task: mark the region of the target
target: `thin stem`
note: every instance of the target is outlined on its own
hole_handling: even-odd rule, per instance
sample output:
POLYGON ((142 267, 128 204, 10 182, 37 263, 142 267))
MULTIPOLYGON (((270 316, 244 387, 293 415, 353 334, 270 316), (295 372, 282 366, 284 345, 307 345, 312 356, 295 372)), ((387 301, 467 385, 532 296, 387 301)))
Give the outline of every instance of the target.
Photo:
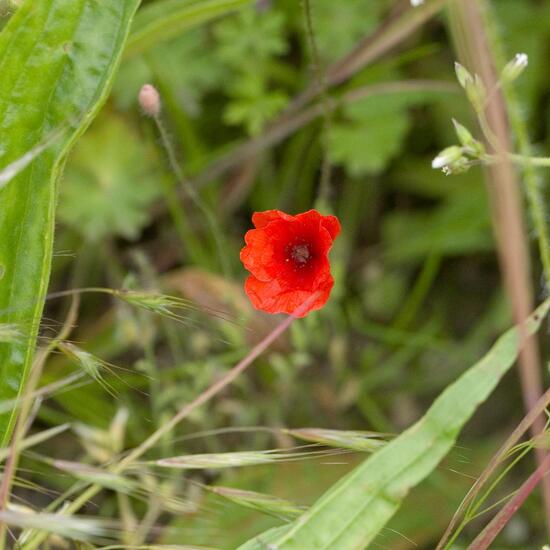
MULTIPOLYGON (((519 154, 511 154, 510 157, 512 161, 523 166, 528 167, 550 167, 550 157, 534 157, 526 156, 519 154)), ((529 189, 530 184, 526 187, 529 189)), ((527 176, 527 170, 526 173, 527 176)))
MULTIPOLYGON (((539 167, 550 168, 550 157, 533 157, 525 156, 521 154, 507 153, 507 158, 515 164, 525 167, 539 167)), ((501 158, 495 155, 487 154, 480 159, 485 163, 495 163, 500 162, 501 158)))
POLYGON ((306 32, 311 52, 312 62, 316 80, 316 84, 319 89, 320 100, 323 113, 323 130, 322 134, 323 154, 320 183, 318 197, 318 201, 322 205, 328 201, 330 191, 331 165, 328 154, 329 146, 330 129, 332 120, 332 111, 327 93, 328 85, 326 74, 322 69, 317 42, 315 37, 311 4, 311 0, 302 0, 306 26, 306 32))
POLYGON ((122 471, 130 464, 139 458, 156 444, 163 436, 169 432, 184 419, 190 415, 193 411, 219 393, 230 384, 243 372, 252 364, 254 360, 266 350, 279 336, 283 334, 295 319, 293 316, 289 316, 282 322, 265 338, 252 349, 249 354, 238 363, 222 377, 203 392, 191 402, 183 407, 178 413, 154 432, 144 441, 124 458, 114 469, 115 473, 122 471))
POLYGON ((473 501, 483 486, 501 463, 512 448, 529 429, 534 422, 538 419, 550 404, 550 389, 548 389, 521 421, 497 452, 494 454, 489 463, 471 488, 455 513, 450 523, 435 550, 443 549, 455 527, 461 514, 473 501))
POLYGON ((184 192, 203 214, 209 226, 214 239, 222 270, 225 276, 229 276, 230 271, 228 262, 224 253, 224 248, 220 238, 220 233, 217 222, 215 217, 208 207, 185 176, 178 162, 175 150, 167 130, 162 120, 160 112, 152 117, 159 133, 162 143, 167 154, 169 163, 172 170, 177 179, 181 184, 184 192))
POLYGON ((68 296, 72 296, 80 294, 89 293, 100 293, 114 295, 115 293, 114 289, 103 287, 85 287, 81 288, 72 289, 50 293, 46 297, 47 300, 51 299, 55 299, 68 296))
POLYGON ((547 454, 545 458, 540 464, 533 474, 527 479, 514 496, 499 512, 478 536, 468 548, 468 550, 484 550, 488 548, 533 491, 537 485, 550 470, 550 454, 547 454))
POLYGON ((451 549, 453 544, 460 535, 468 523, 481 516, 500 504, 504 500, 508 500, 507 496, 488 507, 478 512, 479 509, 489 497, 497 486, 516 465, 516 464, 522 460, 527 453, 531 450, 531 446, 527 446, 520 453, 497 477, 480 497, 477 502, 473 502, 469 507, 461 523, 445 546, 445 550, 451 549))
MULTIPOLYGON (((255 156, 260 152, 279 143, 290 135, 323 115, 323 109, 321 103, 316 103, 290 116, 282 117, 268 127, 262 135, 234 147, 231 151, 216 158, 212 161, 195 177, 189 182, 194 186, 201 187, 221 176, 238 165, 255 156)), ((335 111, 343 105, 353 103, 379 95, 408 93, 418 91, 424 91, 447 94, 459 94, 460 88, 455 84, 447 81, 427 80, 418 79, 372 84, 355 88, 345 93, 339 98, 329 97, 329 107, 331 111, 335 111)))
MULTIPOLYGON (((540 190, 535 167, 550 167, 550 158, 539 158, 531 156, 531 147, 526 120, 522 113, 514 86, 511 82, 502 82, 503 95, 507 105, 510 123, 515 135, 521 155, 513 155, 514 161, 524 167, 523 177, 525 184, 528 203, 532 218, 537 234, 540 255, 544 272, 546 284, 546 290, 550 291, 550 240, 549 229, 545 213, 544 199, 540 190)), ((497 18, 488 4, 484 14, 484 22, 496 56, 501 67, 504 63, 502 37, 497 25, 497 18)))

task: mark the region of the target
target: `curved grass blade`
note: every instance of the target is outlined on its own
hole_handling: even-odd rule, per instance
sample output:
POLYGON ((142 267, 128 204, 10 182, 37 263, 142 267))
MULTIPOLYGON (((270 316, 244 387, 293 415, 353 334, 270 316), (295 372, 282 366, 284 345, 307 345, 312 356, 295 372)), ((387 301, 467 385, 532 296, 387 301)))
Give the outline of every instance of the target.
POLYGON ((120 528, 113 522, 107 522, 106 520, 92 519, 84 517, 72 517, 62 516, 58 514, 36 513, 29 511, 22 512, 16 511, 0 511, 0 521, 8 525, 22 529, 27 528, 33 528, 42 530, 52 534, 56 534, 64 538, 75 540, 95 540, 99 541, 113 539, 118 535, 120 528))
POLYGON ((274 517, 285 520, 291 520, 303 514, 306 508, 298 505, 292 502, 275 496, 251 491, 242 490, 230 487, 214 486, 206 486, 207 490, 241 506, 267 514, 274 517))
MULTIPOLYGON (((121 0, 105 3, 92 0, 25 0, 0 34, 0 145, 2 165, 9 166, 46 142, 49 146, 32 158, 27 166, 13 175, 9 184, 0 189, 0 323, 18 325, 25 328, 25 337, 16 342, 0 343, 0 401, 12 399, 21 393, 31 363, 50 273, 58 177, 69 149, 91 121, 105 98, 129 31, 130 23, 140 0, 121 0), (64 133, 50 143, 51 135, 57 136, 62 128, 64 133)), ((11 414, 0 416, 0 447, 9 438, 15 415, 13 410, 11 414)))
POLYGON ((253 0, 205 0, 198 2, 190 2, 186 0, 163 0, 146 6, 137 15, 125 53, 125 57, 132 57, 141 53, 161 42, 175 37, 184 31, 225 15, 245 6, 253 4, 253 0))
MULTIPOLYGON (((338 482, 314 504, 312 508, 290 526, 273 535, 274 531, 267 532, 242 546, 240 550, 258 548, 267 541, 279 550, 326 550, 336 548, 343 550, 365 548, 371 543, 398 509, 409 491, 433 471, 455 443, 461 429, 492 391, 517 358, 519 346, 517 329, 513 328, 501 336, 489 352, 456 381, 445 389, 422 418, 398 437, 370 457, 357 468, 338 482)), ((550 309, 550 299, 539 307, 527 321, 527 333, 533 335, 550 309)))

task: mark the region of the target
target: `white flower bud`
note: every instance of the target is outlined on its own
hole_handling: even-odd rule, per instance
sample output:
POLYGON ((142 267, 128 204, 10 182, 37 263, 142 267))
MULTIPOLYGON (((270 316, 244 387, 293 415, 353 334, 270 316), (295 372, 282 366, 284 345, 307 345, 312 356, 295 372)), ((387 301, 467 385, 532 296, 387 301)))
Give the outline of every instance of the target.
POLYGON ((411 6, 413 7, 417 7, 423 4, 424 2, 424 0, 410 0, 411 6))
POLYGON ((523 53, 517 53, 513 59, 504 67, 501 77, 502 81, 507 82, 511 82, 517 78, 524 70, 528 64, 528 58, 527 54, 523 53))
POLYGON ((462 156, 462 149, 457 146, 452 146, 447 148, 442 151, 433 159, 432 164, 432 169, 439 169, 450 165, 454 163, 459 160, 462 156))

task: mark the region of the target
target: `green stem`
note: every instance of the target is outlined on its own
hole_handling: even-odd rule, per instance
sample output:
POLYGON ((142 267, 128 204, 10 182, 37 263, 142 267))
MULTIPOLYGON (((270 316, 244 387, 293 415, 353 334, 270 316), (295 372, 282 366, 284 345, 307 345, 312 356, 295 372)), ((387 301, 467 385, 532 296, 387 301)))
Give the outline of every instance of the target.
MULTIPOLYGON (((524 175, 527 190, 529 191, 529 180, 528 176, 529 168, 540 167, 546 167, 550 168, 550 157, 533 157, 527 156, 523 154, 514 154, 510 153, 508 156, 510 160, 514 163, 522 166, 526 168, 524 175)), ((498 157, 492 155, 488 155, 489 162, 498 161, 498 157)), ((538 188, 537 189, 537 193, 539 193, 538 188)), ((536 179, 535 182, 536 185, 536 179)))
POLYGON ((321 208, 328 202, 330 191, 331 167, 330 160, 328 154, 328 144, 332 114, 329 99, 327 94, 328 84, 327 77, 321 65, 320 56, 314 30, 311 0, 302 0, 306 27, 306 32, 310 48, 316 83, 320 91, 320 100, 323 113, 323 130, 322 134, 323 156, 320 183, 318 195, 318 202, 321 208))
MULTIPOLYGON (((526 123, 521 113, 515 89, 510 83, 503 83, 502 90, 506 103, 511 126, 516 137, 520 155, 512 155, 511 158, 515 163, 520 164, 524 167, 523 177, 525 184, 526 193, 529 207, 537 235, 540 255, 543 267, 547 289, 550 289, 550 236, 545 214, 544 198, 540 189, 535 167, 550 167, 550 157, 532 157, 528 131, 526 123)), ((504 59, 502 42, 497 25, 497 19, 492 12, 485 15, 484 20, 492 47, 500 67, 503 66, 504 59)), ((490 5, 486 10, 491 11, 490 5)))

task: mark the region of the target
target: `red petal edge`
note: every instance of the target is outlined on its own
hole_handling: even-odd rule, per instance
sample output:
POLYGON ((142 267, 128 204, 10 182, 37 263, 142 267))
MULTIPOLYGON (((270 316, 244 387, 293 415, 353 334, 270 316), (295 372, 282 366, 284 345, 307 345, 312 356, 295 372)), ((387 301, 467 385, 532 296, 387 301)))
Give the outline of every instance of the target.
POLYGON ((252 217, 252 222, 256 229, 259 229, 266 226, 269 223, 273 221, 282 219, 283 220, 289 221, 294 219, 294 216, 289 215, 281 211, 277 210, 268 210, 261 212, 255 212, 252 217))
POLYGON ((332 276, 328 275, 326 281, 314 291, 298 290, 282 291, 278 282, 274 280, 267 282, 261 281, 252 275, 250 275, 245 282, 245 291, 255 308, 262 311, 273 314, 280 313, 293 314, 297 317, 304 317, 314 310, 322 308, 329 298, 334 282, 332 276), (306 301, 311 299, 316 293, 317 295, 308 306, 305 310, 295 313, 306 301))

